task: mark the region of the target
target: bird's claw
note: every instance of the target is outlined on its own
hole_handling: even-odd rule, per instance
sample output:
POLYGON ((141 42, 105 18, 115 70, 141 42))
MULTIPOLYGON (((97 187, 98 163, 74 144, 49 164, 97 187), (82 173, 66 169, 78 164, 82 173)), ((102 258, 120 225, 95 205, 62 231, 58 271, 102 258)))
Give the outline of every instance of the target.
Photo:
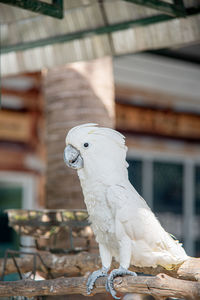
POLYGON ((134 272, 130 271, 129 270, 124 268, 120 266, 118 269, 116 269, 112 270, 107 279, 106 284, 106 290, 111 294, 114 299, 119 299, 121 298, 116 296, 116 290, 115 292, 113 281, 115 277, 126 275, 136 276, 138 275, 134 272))
POLYGON ((99 277, 107 277, 107 272, 109 270, 103 267, 102 268, 102 269, 95 271, 89 275, 91 276, 88 277, 87 286, 87 294, 91 294, 91 292, 94 287, 94 285, 96 281, 99 277))

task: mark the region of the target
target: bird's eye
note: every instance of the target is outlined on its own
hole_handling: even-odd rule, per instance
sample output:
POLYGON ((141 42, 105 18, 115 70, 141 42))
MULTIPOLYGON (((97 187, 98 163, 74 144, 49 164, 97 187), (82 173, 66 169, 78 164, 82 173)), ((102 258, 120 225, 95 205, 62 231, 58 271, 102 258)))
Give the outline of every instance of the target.
POLYGON ((84 142, 84 148, 87 148, 89 145, 90 144, 86 142, 85 144, 84 142))

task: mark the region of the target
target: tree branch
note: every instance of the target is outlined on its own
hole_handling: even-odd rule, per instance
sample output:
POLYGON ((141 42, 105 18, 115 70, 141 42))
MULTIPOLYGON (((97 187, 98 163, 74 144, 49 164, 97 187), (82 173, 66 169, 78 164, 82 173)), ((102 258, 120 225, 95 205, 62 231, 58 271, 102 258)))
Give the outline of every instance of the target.
MULTIPOLYGON (((100 258, 97 254, 93 254, 85 252, 80 253, 76 255, 55 255, 48 252, 40 252, 40 255, 46 265, 54 276, 54 277, 67 276, 78 276, 83 275, 87 272, 91 272, 101 267, 101 262, 100 258)), ((190 258, 181 265, 176 267, 176 269, 172 270, 166 270, 159 266, 154 268, 149 267, 143 268, 132 266, 129 268, 133 271, 146 274, 156 275, 160 273, 164 273, 176 278, 179 278, 187 280, 200 281, 200 258, 190 258)), ((22 273, 25 273, 33 269, 33 256, 28 255, 21 258, 16 258, 17 263, 22 273)), ((5 274, 8 274, 16 272, 16 268, 14 264, 12 259, 8 259, 6 265, 5 274)), ((41 272, 46 273, 46 270, 37 257, 36 264, 36 269, 41 272)), ((3 261, 1 258, 0 263, 0 274, 2 274, 3 265, 3 261)), ((117 263, 113 261, 112 268, 118 267, 117 263)))
MULTIPOLYGON (((165 274, 161 274, 151 277, 142 276, 134 277, 128 276, 121 278, 116 278, 114 282, 114 286, 117 291, 123 293, 128 292, 132 292, 140 294, 146 294, 158 297, 172 297, 190 299, 200 299, 200 283, 172 278, 165 274)), ((72 278, 59 278, 51 280, 33 281, 35 280, 23 280, 12 282, 0 282, 0 297, 17 296, 24 296, 28 297, 48 295, 82 294, 86 296, 86 285, 87 277, 74 277, 72 278)), ((101 278, 96 281, 96 286, 93 291, 93 294, 100 293, 105 293, 105 278, 101 278)))

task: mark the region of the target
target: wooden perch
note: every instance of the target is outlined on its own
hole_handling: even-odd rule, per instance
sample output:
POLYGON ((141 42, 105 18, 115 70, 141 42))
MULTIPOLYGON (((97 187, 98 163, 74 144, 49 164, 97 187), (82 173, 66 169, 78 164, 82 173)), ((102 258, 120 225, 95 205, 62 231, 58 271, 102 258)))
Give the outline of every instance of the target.
MULTIPOLYGON (((188 299, 200 299, 200 283, 198 282, 184 280, 172 278, 165 274, 161 274, 151 277, 141 276, 135 277, 127 276, 123 278, 119 277, 114 280, 114 286, 117 291, 123 293, 132 292, 140 294, 146 294, 154 296, 160 299, 162 298, 173 297, 188 299)), ((29 280, 22 280, 14 282, 0 282, 0 297, 17 296, 24 296, 28 297, 48 295, 53 295, 80 294, 86 295, 86 287, 87 277, 74 277, 72 278, 59 278, 51 280, 43 280, 39 281, 29 280)), ((96 282, 93 294, 100 293, 105 293, 105 278, 99 278, 96 282)))
MULTIPOLYGON (((79 276, 83 275, 87 272, 91 272, 101 267, 101 262, 100 258, 97 254, 93 254, 84 252, 74 255, 55 255, 48 252, 39 252, 45 264, 49 269, 54 277, 63 276, 79 276)), ((149 267, 143 268, 132 266, 129 268, 133 271, 146 274, 156 275, 160 273, 164 273, 176 278, 195 281, 200 281, 200 258, 190 258, 174 270, 166 270, 162 267, 152 268, 149 267)), ((21 258, 16 258, 17 263, 22 273, 28 272, 33 269, 33 256, 28 255, 21 258)), ((6 265, 5 274, 8 274, 16 272, 16 268, 14 264, 12 259, 8 259, 6 265)), ((37 257, 36 264, 36 269, 41 272, 46 273, 46 270, 43 266, 37 257)), ((0 275, 2 274, 3 264, 3 259, 0 259, 0 275)), ((118 267, 118 263, 113 262, 112 268, 118 267)))

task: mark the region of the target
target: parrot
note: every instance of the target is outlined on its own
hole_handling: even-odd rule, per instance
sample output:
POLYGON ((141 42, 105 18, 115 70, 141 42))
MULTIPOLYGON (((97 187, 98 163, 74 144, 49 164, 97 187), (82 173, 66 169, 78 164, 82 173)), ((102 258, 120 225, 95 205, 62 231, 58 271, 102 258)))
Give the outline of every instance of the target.
POLYGON ((130 182, 128 176, 128 164, 126 160, 127 147, 125 144, 125 137, 119 132, 113 129, 99 126, 99 125, 92 123, 77 125, 68 131, 66 138, 66 146, 64 150, 64 160, 68 167, 77 170, 91 226, 97 241, 102 265, 101 269, 97 270, 90 274, 87 283, 87 294, 91 293, 96 281, 98 277, 106 277, 106 290, 111 293, 114 299, 121 299, 116 294, 114 287, 113 281, 115 277, 127 275, 137 276, 137 274, 129 270, 130 265, 141 267, 152 267, 161 266, 167 269, 172 269, 177 265, 183 263, 188 257, 182 245, 178 240, 174 240, 170 234, 164 229, 146 202, 138 193, 130 182), (119 264, 119 268, 110 270, 113 257, 119 264))

